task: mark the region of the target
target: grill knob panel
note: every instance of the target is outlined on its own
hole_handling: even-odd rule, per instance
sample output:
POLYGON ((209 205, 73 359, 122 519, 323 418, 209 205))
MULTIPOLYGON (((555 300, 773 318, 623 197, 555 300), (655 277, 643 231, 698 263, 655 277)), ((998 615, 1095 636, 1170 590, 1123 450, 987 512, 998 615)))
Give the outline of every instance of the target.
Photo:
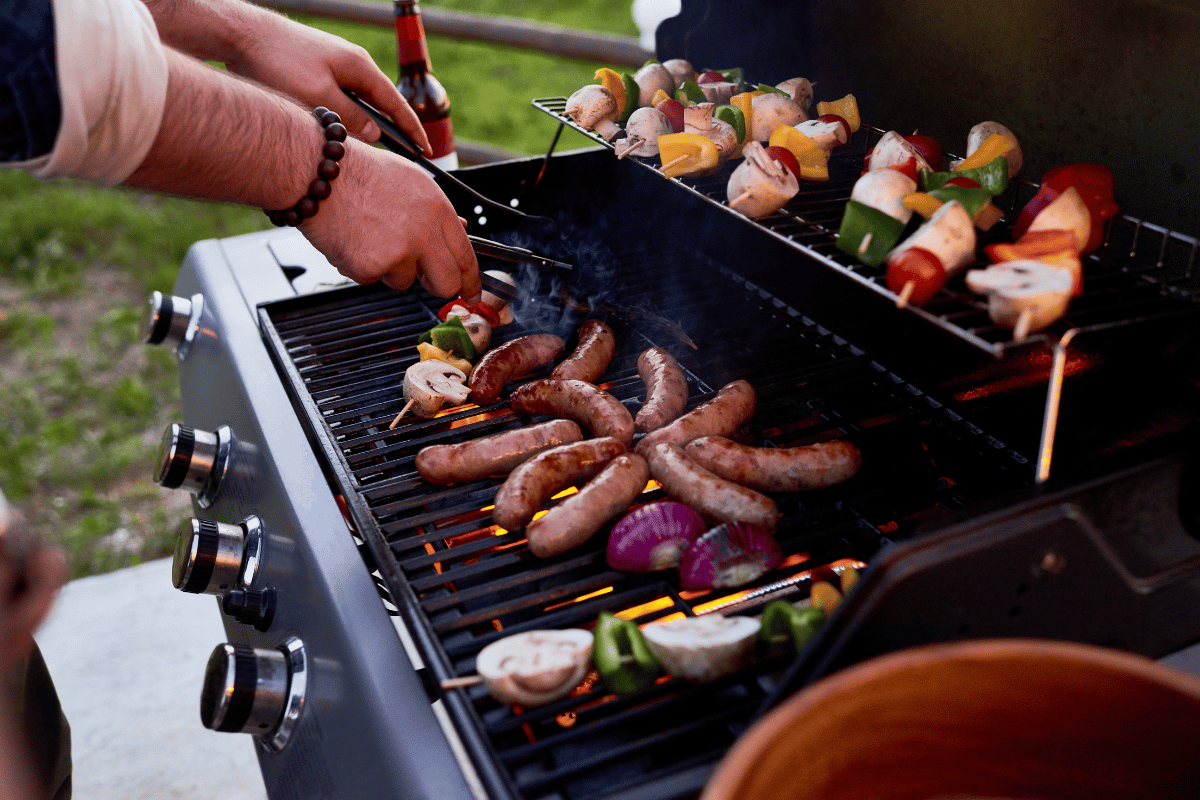
POLYGON ((211 655, 206 668, 200 701, 201 724, 214 731, 251 733, 259 736, 269 749, 276 750, 283 748, 297 723, 303 708, 307 678, 306 658, 302 642, 292 637, 278 649, 267 649, 224 643, 217 646, 211 655))
POLYGON ((237 525, 193 518, 187 530, 181 534, 177 542, 172 565, 172 580, 176 588, 189 593, 220 595, 239 586, 248 586, 254 582, 261 559, 264 538, 262 522, 258 517, 252 516, 237 525))
POLYGON ((161 486, 172 489, 181 488, 196 494, 201 507, 207 507, 215 497, 229 461, 232 441, 232 433, 228 426, 223 426, 214 433, 174 423, 164 431, 158 459, 159 465, 155 480, 161 486))
POLYGON ((150 310, 144 339, 148 344, 169 346, 180 359, 184 358, 190 348, 199 329, 199 322, 203 309, 203 295, 195 294, 190 299, 171 295, 165 295, 155 290, 150 296, 149 303, 150 310))

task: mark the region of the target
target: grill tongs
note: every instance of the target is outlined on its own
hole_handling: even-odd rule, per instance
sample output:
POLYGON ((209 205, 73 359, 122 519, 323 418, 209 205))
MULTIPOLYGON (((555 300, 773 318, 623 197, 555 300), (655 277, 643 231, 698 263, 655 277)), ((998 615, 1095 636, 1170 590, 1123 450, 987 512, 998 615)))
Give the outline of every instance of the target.
POLYGON ((450 183, 495 214, 502 214, 511 219, 542 224, 554 224, 548 217, 527 214, 517 209, 490 199, 447 171, 430 161, 412 139, 388 117, 348 89, 342 88, 343 93, 361 108, 379 127, 381 131, 380 143, 393 152, 415 162, 432 174, 450 183))

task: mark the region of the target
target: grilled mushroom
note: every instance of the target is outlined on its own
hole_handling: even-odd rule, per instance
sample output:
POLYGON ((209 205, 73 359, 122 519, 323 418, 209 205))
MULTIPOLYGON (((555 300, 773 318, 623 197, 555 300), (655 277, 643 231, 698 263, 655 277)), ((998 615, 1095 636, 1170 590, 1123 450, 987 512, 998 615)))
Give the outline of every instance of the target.
POLYGON ((616 121, 621 111, 613 94, 605 88, 595 83, 583 86, 569 97, 564 111, 565 115, 571 118, 579 125, 587 130, 593 130, 610 140, 621 131, 616 121))
POLYGON ((748 132, 748 138, 760 141, 767 141, 775 129, 780 125, 796 125, 807 120, 807 114, 799 103, 783 95, 772 93, 767 93, 752 98, 752 131, 748 132))
POLYGON ((788 93, 795 102, 807 113, 812 106, 814 84, 804 77, 797 77, 786 80, 775 87, 788 93))
POLYGON ((758 218, 773 213, 799 192, 798 180, 789 169, 770 157, 761 143, 756 141, 748 141, 743 150, 744 160, 732 173, 727 184, 727 198, 731 207, 751 218, 758 218))
POLYGON ((995 264, 982 270, 969 270, 966 276, 967 285, 973 292, 987 295, 989 316, 996 325, 1012 329, 1016 340, 1022 340, 1028 333, 1045 329, 1064 315, 1072 295, 1073 279, 1069 272, 1038 261, 1022 260, 995 264))
POLYGON ((648 625, 642 631, 652 652, 671 676, 693 682, 710 682, 744 667, 752 660, 756 638, 760 629, 760 621, 749 617, 710 614, 700 617, 688 617, 664 624, 648 625))
POLYGON ((675 84, 674 88, 681 86, 684 81, 689 80, 695 81, 698 75, 692 64, 688 60, 677 58, 675 59, 669 59, 663 62, 663 66, 669 71, 673 78, 675 84))
POLYGON ((487 645, 477 656, 476 669, 491 695, 499 702, 536 706, 545 704, 565 696, 581 682, 591 665, 593 636, 590 632, 580 629, 536 630, 511 635, 487 645))
POLYGON ((492 328, 485 318, 460 306, 456 306, 447 313, 447 317, 452 316, 459 316, 477 352, 481 353, 486 350, 490 341, 492 328))
POLYGON ((706 102, 684 108, 684 132, 703 135, 713 141, 717 148, 719 160, 722 163, 731 157, 738 144, 736 130, 729 123, 714 118, 715 104, 706 102))
MULTIPOLYGON (((992 134, 997 133, 1012 140, 1014 147, 1007 156, 1009 169, 1009 177, 1015 177, 1020 171, 1023 165, 1023 154, 1018 141, 1013 133, 1002 124, 992 121, 986 121, 977 124, 969 131, 966 154, 968 157, 976 151, 984 141, 988 139, 992 134)), ((959 162, 957 161, 951 164, 951 168, 956 169, 959 162)))
POLYGON ((638 70, 634 75, 634 79, 639 87, 639 107, 647 107, 652 106, 652 100, 658 89, 672 96, 676 88, 675 80, 671 73, 664 65, 657 63, 649 63, 638 70))
POLYGON ((615 149, 619 158, 626 155, 655 156, 659 155, 658 136, 672 133, 672 125, 664 113, 652 107, 644 107, 636 110, 631 114, 625 128, 627 137, 617 141, 615 149))
POLYGON ((470 391, 466 383, 467 377, 464 372, 443 362, 431 359, 414 363, 406 370, 403 385, 403 393, 406 400, 406 405, 416 416, 428 418, 434 416, 445 405, 455 406, 465 403, 470 391))
POLYGON ((886 167, 903 165, 911 158, 915 159, 918 173, 923 169, 932 169, 918 150, 901 135, 895 131, 888 131, 877 143, 869 155, 870 164, 868 169, 873 170, 882 169, 886 167))

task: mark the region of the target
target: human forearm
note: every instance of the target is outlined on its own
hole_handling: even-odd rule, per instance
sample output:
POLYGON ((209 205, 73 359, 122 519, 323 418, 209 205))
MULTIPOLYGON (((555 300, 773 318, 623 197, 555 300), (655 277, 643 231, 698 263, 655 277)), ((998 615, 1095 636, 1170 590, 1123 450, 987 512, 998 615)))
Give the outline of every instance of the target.
POLYGON ((263 36, 278 15, 271 11, 240 0, 142 0, 153 17, 162 41, 168 45, 198 58, 227 64, 239 61, 247 41, 263 36))
POLYGON ((312 115, 289 100, 253 84, 214 69, 168 47, 168 92, 161 127, 147 157, 126 181, 129 186, 183 195, 271 208, 288 208, 304 195, 315 172, 323 141, 320 129, 312 115))

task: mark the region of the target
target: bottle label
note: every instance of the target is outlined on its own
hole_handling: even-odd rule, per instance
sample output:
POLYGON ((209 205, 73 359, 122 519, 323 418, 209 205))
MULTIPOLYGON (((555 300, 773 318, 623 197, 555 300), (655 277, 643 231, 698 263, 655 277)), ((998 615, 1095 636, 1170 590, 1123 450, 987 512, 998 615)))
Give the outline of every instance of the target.
POLYGON ((423 127, 430 141, 434 159, 455 153, 451 118, 447 116, 441 119, 430 122, 423 123, 423 127))
POLYGON ((429 60, 429 55, 421 18, 419 15, 396 16, 396 23, 398 46, 398 61, 401 66, 417 62, 428 64, 429 60))

